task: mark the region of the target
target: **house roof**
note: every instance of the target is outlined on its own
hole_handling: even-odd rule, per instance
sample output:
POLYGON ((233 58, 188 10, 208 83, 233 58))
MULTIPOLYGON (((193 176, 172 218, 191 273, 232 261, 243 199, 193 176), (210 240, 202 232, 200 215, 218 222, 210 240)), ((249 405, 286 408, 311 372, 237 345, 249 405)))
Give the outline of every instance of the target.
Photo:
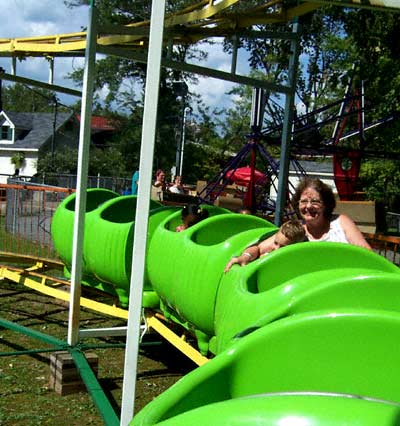
MULTIPOLYGON (((13 112, 6 112, 7 116, 18 130, 25 130, 13 145, 0 143, 0 148, 9 149, 38 149, 47 141, 52 137, 53 131, 54 113, 35 113, 13 112)), ((59 112, 56 117, 56 132, 71 118, 73 114, 69 112, 59 112)))
MULTIPOLYGON (((92 131, 115 131, 116 129, 115 123, 114 121, 109 119, 109 118, 98 116, 92 116, 91 121, 91 127, 92 131)), ((81 118, 79 114, 76 116, 79 122, 80 122, 81 118)))

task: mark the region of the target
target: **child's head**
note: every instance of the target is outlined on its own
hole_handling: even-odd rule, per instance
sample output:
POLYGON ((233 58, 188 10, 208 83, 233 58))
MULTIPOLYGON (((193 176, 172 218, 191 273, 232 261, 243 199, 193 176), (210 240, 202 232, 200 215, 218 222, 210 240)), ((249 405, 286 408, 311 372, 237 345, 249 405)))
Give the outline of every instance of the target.
POLYGON ((243 208, 238 209, 237 213, 241 214, 250 215, 252 214, 251 210, 245 207, 241 207, 243 208))
POLYGON ((306 236, 304 227, 300 221, 296 220, 291 220, 282 224, 278 231, 274 237, 274 246, 273 251, 281 247, 296 243, 305 241, 306 236))
POLYGON ((181 217, 182 215, 182 220, 184 224, 187 228, 195 224, 208 217, 208 211, 195 204, 188 204, 183 207, 181 217))

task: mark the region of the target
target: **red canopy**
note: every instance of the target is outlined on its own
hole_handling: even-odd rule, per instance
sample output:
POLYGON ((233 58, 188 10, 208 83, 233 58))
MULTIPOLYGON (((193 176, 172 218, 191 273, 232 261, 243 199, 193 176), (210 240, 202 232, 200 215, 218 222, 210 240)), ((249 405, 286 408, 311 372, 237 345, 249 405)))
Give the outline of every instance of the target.
MULTIPOLYGON (((226 178, 232 181, 238 185, 244 186, 248 186, 250 182, 251 178, 251 167, 247 166, 245 167, 238 168, 235 170, 229 170, 226 174, 226 178)), ((267 176, 259 170, 255 169, 254 172, 254 184, 263 184, 267 180, 267 176)))

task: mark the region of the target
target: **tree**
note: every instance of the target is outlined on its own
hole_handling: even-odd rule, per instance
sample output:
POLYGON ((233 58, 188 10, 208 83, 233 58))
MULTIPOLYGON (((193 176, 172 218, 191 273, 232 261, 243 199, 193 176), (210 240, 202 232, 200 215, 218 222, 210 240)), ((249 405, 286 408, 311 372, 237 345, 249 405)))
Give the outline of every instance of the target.
MULTIPOLYGON (((96 70, 95 89, 107 89, 107 95, 102 106, 108 110, 116 109, 125 114, 128 127, 122 135, 123 139, 117 143, 127 156, 130 164, 137 162, 138 155, 132 155, 128 148, 135 148, 140 146, 140 133, 137 128, 142 121, 137 119, 143 110, 143 92, 146 75, 146 65, 118 57, 108 56, 96 62, 96 70)), ((188 93, 183 96, 179 91, 179 87, 175 82, 183 82, 196 81, 196 77, 182 72, 163 68, 161 72, 160 90, 154 159, 154 168, 162 168, 168 170, 175 163, 176 149, 182 126, 183 110, 195 97, 188 93)), ((135 22, 140 22, 150 18, 151 8, 151 2, 126 2, 118 0, 102 0, 96 4, 99 14, 99 21, 100 25, 108 23, 122 25, 135 22)), ((201 61, 207 54, 192 45, 180 45, 169 51, 172 59, 181 60, 197 58, 201 61)), ((166 6, 166 12, 169 13, 180 10, 193 3, 189 0, 169 0, 166 6)), ((83 69, 71 73, 70 77, 78 84, 82 82, 83 69)), ((65 3, 73 7, 83 2, 68 1, 65 3)), ((96 108, 99 108, 98 98, 95 103, 96 108)))
POLYGON ((66 148, 55 151, 53 155, 50 151, 43 154, 38 158, 37 165, 37 170, 38 174, 56 173, 69 174, 77 174, 77 165, 78 153, 77 149, 66 148))
POLYGON ((2 95, 3 109, 4 111, 19 112, 53 112, 56 94, 48 90, 37 88, 32 88, 26 85, 19 83, 9 84, 3 86, 2 95))
POLYGON ((16 152, 11 158, 10 160, 13 165, 14 165, 15 169, 15 175, 19 175, 20 170, 22 167, 25 161, 25 154, 22 152, 16 152))

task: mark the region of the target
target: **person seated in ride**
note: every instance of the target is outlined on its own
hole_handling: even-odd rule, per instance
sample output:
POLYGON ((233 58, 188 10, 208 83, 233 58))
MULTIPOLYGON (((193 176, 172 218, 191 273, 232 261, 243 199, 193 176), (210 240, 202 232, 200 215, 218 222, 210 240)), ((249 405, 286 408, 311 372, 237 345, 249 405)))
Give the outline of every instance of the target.
POLYGON ((183 207, 181 215, 182 219, 182 224, 176 227, 176 232, 180 232, 185 230, 197 223, 208 217, 208 211, 195 204, 188 204, 183 207))
POLYGON ((252 213, 252 212, 249 208, 245 207, 244 207, 237 209, 237 213, 247 215, 251 215, 252 213))
POLYGON ((162 169, 158 169, 156 173, 156 179, 153 185, 154 186, 163 190, 164 192, 167 188, 166 177, 165 173, 162 169))
POLYGON ((185 194, 185 191, 182 182, 182 177, 179 175, 177 175, 174 180, 174 183, 169 187, 169 191, 172 193, 179 194, 185 194))
POLYGON ((326 184, 319 179, 306 177, 298 185, 292 198, 291 203, 297 214, 302 220, 306 235, 309 241, 324 241, 348 243, 362 247, 371 250, 370 246, 357 226, 347 215, 343 214, 334 217, 333 212, 336 206, 336 201, 332 189, 326 184))
POLYGON ((278 231, 272 236, 258 242, 258 243, 248 247, 245 250, 240 256, 236 256, 231 259, 225 267, 224 272, 228 272, 234 264, 239 264, 240 266, 244 266, 253 261, 281 247, 300 242, 306 241, 305 229, 299 220, 291 220, 282 224, 278 231))

